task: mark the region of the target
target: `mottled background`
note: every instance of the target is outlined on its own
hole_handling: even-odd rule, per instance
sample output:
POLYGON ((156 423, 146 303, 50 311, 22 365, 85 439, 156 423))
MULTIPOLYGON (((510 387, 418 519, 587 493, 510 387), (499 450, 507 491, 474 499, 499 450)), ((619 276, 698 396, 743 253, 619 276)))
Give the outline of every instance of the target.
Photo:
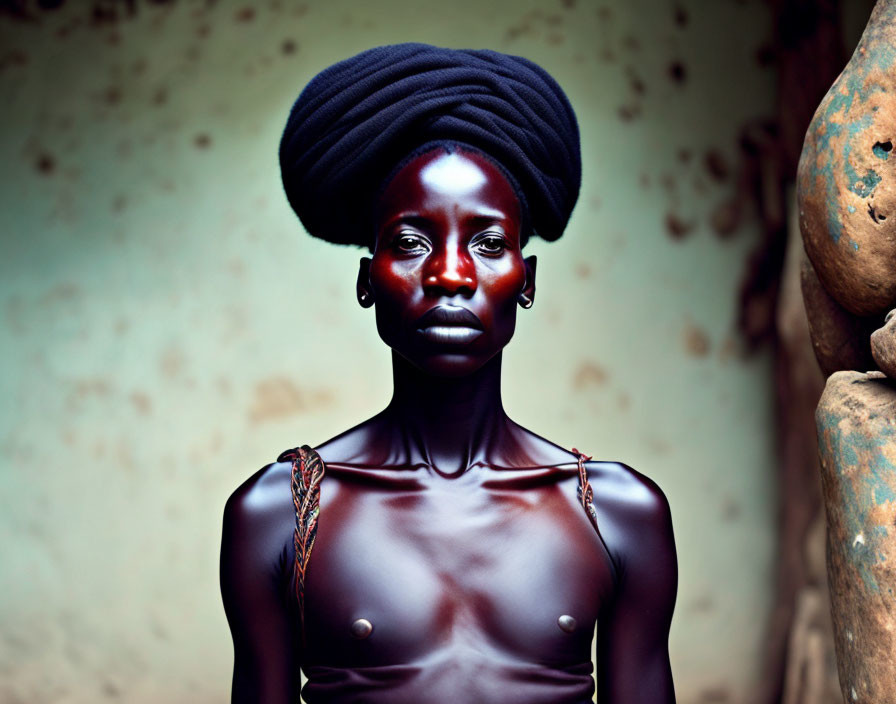
MULTIPOLYGON (((359 251, 317 242, 305 235, 282 194, 275 150, 288 108, 305 82, 330 63, 376 44, 413 40, 452 46, 489 47, 526 56, 547 68, 567 90, 581 123, 585 183, 569 229, 558 243, 529 245, 539 256, 539 295, 505 354, 504 400, 511 417, 566 447, 575 446, 601 459, 623 460, 659 481, 672 505, 682 576, 670 647, 680 703, 751 702, 758 691, 774 588, 776 459, 771 345, 763 342, 763 301, 745 298, 765 233, 757 204, 754 148, 774 116, 777 87, 771 6, 759 0, 633 0, 273 1, 258 2, 45 2, 3 2, 0 17, 0 159, 2 163, 0 268, 0 702, 225 702, 229 691, 231 644, 216 581, 221 512, 227 495, 247 476, 289 446, 319 443, 382 409, 392 391, 388 351, 376 335, 372 311, 359 308, 353 289, 359 251)), ((844 29, 854 43, 871 4, 855 1, 844 29)))

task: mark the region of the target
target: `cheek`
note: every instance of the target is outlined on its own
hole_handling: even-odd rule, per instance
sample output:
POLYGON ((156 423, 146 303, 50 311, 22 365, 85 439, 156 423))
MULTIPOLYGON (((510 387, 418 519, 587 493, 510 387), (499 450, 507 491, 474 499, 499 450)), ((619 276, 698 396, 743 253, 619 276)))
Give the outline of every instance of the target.
POLYGON ((414 317, 415 305, 421 295, 417 281, 417 275, 406 263, 394 261, 386 257, 372 259, 370 270, 370 282, 375 302, 374 309, 377 328, 381 338, 390 346, 403 346, 410 322, 414 317))
POLYGON ((502 327, 506 327, 515 325, 518 296, 525 283, 525 270, 523 266, 514 266, 510 264, 505 268, 501 270, 493 270, 480 279, 480 287, 487 290, 489 303, 488 314, 491 319, 488 323, 502 327))
POLYGON ((381 302, 399 300, 405 300, 412 292, 414 287, 413 278, 413 272, 398 263, 385 258, 374 257, 371 262, 370 269, 370 282, 376 301, 381 302))
POLYGON ((510 261, 505 266, 491 271, 487 278, 495 302, 504 302, 508 300, 515 302, 525 283, 525 268, 521 258, 517 261, 510 261))

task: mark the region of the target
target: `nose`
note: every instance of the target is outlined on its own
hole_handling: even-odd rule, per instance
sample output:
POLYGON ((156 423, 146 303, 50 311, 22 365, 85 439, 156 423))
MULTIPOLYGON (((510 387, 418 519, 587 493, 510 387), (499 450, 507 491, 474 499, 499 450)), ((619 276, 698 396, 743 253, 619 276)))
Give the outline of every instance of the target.
POLYGON ((447 295, 451 296, 459 294, 470 296, 476 289, 477 283, 475 265, 470 255, 460 243, 455 241, 449 241, 442 247, 432 253, 426 263, 423 274, 423 283, 426 293, 432 295, 447 295))

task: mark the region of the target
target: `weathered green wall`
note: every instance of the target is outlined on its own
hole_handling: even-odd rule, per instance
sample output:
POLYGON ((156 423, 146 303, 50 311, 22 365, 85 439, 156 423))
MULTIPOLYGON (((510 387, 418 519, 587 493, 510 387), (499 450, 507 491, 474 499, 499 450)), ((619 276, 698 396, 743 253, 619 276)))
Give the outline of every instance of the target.
POLYGON ((236 484, 287 446, 318 443, 381 409, 390 395, 389 354, 375 333, 373 315, 354 301, 357 252, 312 241, 301 230, 281 192, 275 150, 287 110, 301 87, 325 65, 375 44, 411 40, 520 53, 546 66, 567 90, 581 120, 585 172, 582 196, 564 239, 530 246, 539 256, 539 294, 505 356, 505 403, 512 417, 561 444, 629 463, 657 480, 670 497, 679 548, 680 592, 670 645, 680 702, 746 702, 755 685, 770 594, 774 529, 770 359, 740 356, 735 329, 738 284, 759 232, 747 204, 741 224, 727 239, 716 235, 710 219, 734 193, 742 125, 772 113, 774 76, 756 56, 772 32, 768 6, 758 0, 705 2, 472 1, 284 2, 138 4, 135 16, 94 23, 84 1, 22 21, 0 16, 0 87, 5 98, 0 136, 2 235, 0 249, 0 702, 223 702, 229 687, 230 641, 217 590, 217 556, 222 504, 236 484))

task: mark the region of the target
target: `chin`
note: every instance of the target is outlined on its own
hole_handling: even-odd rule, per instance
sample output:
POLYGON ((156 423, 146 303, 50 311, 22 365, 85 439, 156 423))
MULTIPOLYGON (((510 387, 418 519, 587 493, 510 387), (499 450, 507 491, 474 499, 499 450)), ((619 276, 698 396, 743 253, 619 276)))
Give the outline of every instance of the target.
POLYGON ((485 365, 484 361, 466 355, 446 353, 435 355, 421 361, 412 361, 412 364, 425 373, 434 376, 448 378, 460 378, 472 375, 485 365))
POLYGON ((477 372, 487 365, 501 350, 496 351, 487 357, 481 354, 474 354, 469 351, 444 349, 427 353, 418 352, 411 356, 407 355, 400 351, 396 350, 400 356, 417 369, 425 374, 436 377, 449 378, 460 378, 469 376, 477 372))

